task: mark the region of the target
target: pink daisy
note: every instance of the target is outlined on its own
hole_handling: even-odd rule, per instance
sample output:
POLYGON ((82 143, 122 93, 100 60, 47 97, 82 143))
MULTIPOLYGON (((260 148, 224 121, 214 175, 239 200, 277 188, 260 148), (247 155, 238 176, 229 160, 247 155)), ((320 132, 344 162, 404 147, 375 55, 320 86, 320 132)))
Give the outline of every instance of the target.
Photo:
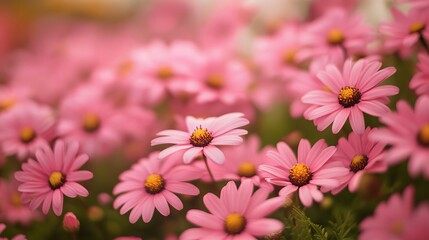
POLYGON ((271 147, 266 147, 260 151, 261 144, 259 139, 256 135, 252 135, 241 145, 223 149, 226 161, 221 166, 210 161, 209 164, 210 168, 216 180, 224 179, 229 180, 238 180, 243 181, 250 178, 255 186, 266 187, 270 187, 272 190, 272 185, 266 182, 262 176, 258 167, 263 164, 269 162, 266 156, 267 151, 271 149, 271 147))
POLYGON ((359 226, 361 230, 361 233, 359 237, 360 240, 372 239, 389 240, 399 240, 406 239, 404 235, 404 230, 408 224, 408 222, 412 213, 414 189, 411 187, 407 187, 402 196, 395 194, 389 198, 389 200, 378 205, 373 216, 368 217, 361 222, 359 226))
POLYGON ((426 178, 429 178, 429 165, 427 159, 429 155, 429 96, 423 95, 416 102, 414 111, 403 99, 397 103, 397 112, 390 113, 380 118, 381 122, 388 126, 385 128, 381 128, 369 137, 376 141, 393 146, 386 152, 386 161, 391 164, 394 164, 402 161, 409 157, 408 170, 411 176, 417 176, 421 171, 426 178))
POLYGON ((347 119, 349 119, 352 130, 361 135, 365 131, 364 113, 379 117, 391 111, 385 104, 388 96, 397 94, 400 90, 395 86, 390 85, 376 86, 396 72, 395 67, 390 67, 380 70, 382 63, 378 61, 362 59, 354 62, 349 58, 344 65, 342 71, 333 65, 328 65, 325 71, 321 71, 317 76, 323 84, 327 87, 327 91, 319 90, 311 91, 302 97, 302 102, 313 105, 304 113, 305 118, 309 120, 313 120, 319 131, 326 129, 332 122, 332 132, 335 134, 340 131, 347 119))
POLYGON ((169 144, 176 144, 160 152, 159 157, 161 159, 176 152, 186 150, 183 155, 183 159, 185 163, 190 163, 197 155, 201 153, 216 163, 221 164, 224 162, 225 157, 223 153, 216 145, 239 145, 244 140, 239 136, 247 134, 247 131, 242 129, 236 129, 248 124, 248 120, 244 118, 242 113, 230 113, 217 117, 212 117, 203 119, 190 116, 186 117, 187 132, 176 130, 166 130, 162 131, 157 134, 159 137, 152 140, 150 145, 169 144))
POLYGON ((36 150, 48 145, 49 141, 53 139, 55 132, 54 126, 55 120, 53 112, 49 107, 37 104, 32 102, 27 102, 14 107, 0 116, 0 142, 3 152, 7 155, 17 154, 18 158, 23 160, 30 155, 34 154, 36 150))
POLYGON ((14 180, 8 182, 0 179, 0 196, 4 196, 0 200, 0 221, 3 221, 11 223, 20 223, 24 225, 30 224, 33 220, 37 220, 41 218, 41 213, 38 211, 33 211, 27 206, 22 203, 21 196, 22 195, 18 190, 18 183, 14 180))
POLYGON ((348 185, 349 191, 354 192, 358 186, 361 178, 364 173, 377 173, 386 171, 387 165, 384 159, 384 149, 386 144, 375 142, 369 139, 368 136, 376 130, 368 127, 362 135, 358 135, 357 133, 353 132, 349 134, 348 139, 342 138, 339 141, 337 147, 337 151, 334 155, 330 164, 334 164, 339 166, 343 166, 350 169, 349 170, 348 174, 344 176, 339 187, 332 190, 333 194, 340 192, 345 187, 348 185))
POLYGON ((387 51, 399 51, 402 56, 404 57, 409 56, 417 42, 420 41, 426 49, 426 51, 429 51, 426 40, 429 39, 429 16, 426 11, 421 10, 417 9, 411 9, 407 15, 406 15, 396 8, 391 8, 393 18, 394 18, 392 22, 385 22, 380 25, 380 32, 386 37, 384 45, 387 51))
POLYGON ((199 228, 192 228, 185 231, 180 237, 181 240, 187 240, 196 239, 200 240, 207 239, 253 239, 282 231, 284 225, 278 220, 265 217, 280 207, 285 201, 283 197, 277 197, 267 200, 269 192, 265 189, 259 189, 252 195, 254 186, 250 180, 243 181, 238 189, 233 181, 228 182, 226 186, 221 189, 220 198, 211 193, 206 194, 203 199, 205 205, 210 213, 195 209, 189 210, 186 216, 187 220, 194 224, 199 226, 199 228))
POLYGON ((199 189, 193 185, 185 182, 197 179, 201 176, 200 170, 188 165, 179 165, 177 159, 173 158, 169 158, 164 161, 159 161, 158 156, 158 151, 149 155, 149 157, 141 159, 138 163, 134 164, 131 169, 124 172, 119 176, 120 182, 114 187, 113 192, 115 195, 119 195, 114 202, 114 209, 120 208, 120 214, 122 215, 131 210, 129 218, 130 223, 135 223, 141 217, 146 224, 152 219, 155 208, 164 216, 168 216, 170 212, 169 204, 177 210, 183 209, 183 205, 180 199, 174 194, 195 195, 199 195, 199 189))
POLYGON ((323 139, 317 141, 312 148, 310 142, 303 138, 299 143, 298 148, 298 158, 296 158, 290 147, 284 142, 277 143, 277 151, 268 151, 267 156, 274 161, 274 165, 263 165, 258 168, 262 171, 262 176, 270 183, 284 187, 279 191, 279 195, 286 196, 296 191, 299 191, 299 197, 303 205, 308 207, 312 205, 313 200, 319 202, 323 199, 323 195, 318 188, 320 186, 323 193, 336 187, 340 184, 339 180, 350 171, 346 168, 341 166, 330 166, 326 164, 336 151, 336 147, 332 146, 328 147, 323 139))
POLYGON ((366 52, 368 44, 372 42, 374 38, 374 33, 370 26, 364 24, 363 15, 353 14, 343 9, 335 8, 327 12, 321 17, 311 22, 303 32, 302 43, 310 47, 306 50, 303 50, 308 57, 312 57, 326 55, 338 55, 346 57, 366 52))
POLYGON ((429 56, 428 54, 420 53, 418 56, 419 61, 417 65, 419 71, 414 75, 409 84, 409 87, 415 91, 418 95, 425 95, 423 94, 429 95, 429 56))
POLYGON ((52 208, 56 216, 61 216, 63 208, 63 195, 72 198, 79 196, 85 197, 89 195, 88 191, 81 185, 76 182, 90 180, 93 176, 92 172, 84 170, 77 170, 88 161, 88 155, 84 154, 78 154, 79 144, 75 142, 66 145, 62 140, 57 140, 53 150, 48 147, 36 151, 36 160, 30 159, 22 165, 23 171, 19 171, 15 173, 15 178, 21 182, 17 190, 23 193, 22 200, 24 203, 29 204, 30 209, 34 210, 41 205, 43 213, 47 215, 52 203, 52 208))
POLYGON ((403 231, 404 239, 411 240, 426 240, 429 235, 429 230, 428 226, 429 218, 429 203, 427 202, 423 202, 425 203, 420 204, 413 212, 412 216, 408 220, 406 226, 405 226, 403 231))
MULTIPOLYGON (((10 239, 12 240, 24 240, 28 239, 24 236, 26 235, 20 234, 19 234, 14 237, 10 239)), ((0 224, 0 234, 5 230, 6 226, 5 224, 1 223, 0 224)), ((0 237, 0 240, 8 240, 8 238, 6 238, 0 237)))

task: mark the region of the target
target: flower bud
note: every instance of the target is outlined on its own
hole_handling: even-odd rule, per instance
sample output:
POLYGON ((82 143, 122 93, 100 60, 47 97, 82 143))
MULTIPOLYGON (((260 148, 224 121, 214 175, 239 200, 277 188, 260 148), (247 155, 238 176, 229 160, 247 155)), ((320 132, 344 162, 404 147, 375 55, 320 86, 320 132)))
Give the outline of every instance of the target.
POLYGON ((76 216, 71 212, 67 212, 64 217, 63 222, 63 228, 67 231, 74 232, 79 230, 80 224, 80 223, 76 216))

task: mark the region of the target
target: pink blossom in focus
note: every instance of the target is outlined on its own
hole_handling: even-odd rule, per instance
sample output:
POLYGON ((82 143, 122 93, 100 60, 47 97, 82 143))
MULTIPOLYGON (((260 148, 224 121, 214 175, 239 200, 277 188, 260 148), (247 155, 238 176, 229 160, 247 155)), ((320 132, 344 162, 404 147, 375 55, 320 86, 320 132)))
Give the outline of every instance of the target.
POLYGON ((50 140, 52 140, 55 134, 55 118, 52 110, 47 106, 37 104, 33 102, 29 102, 24 104, 24 103, 14 107, 0 116, 0 143, 5 155, 11 155, 16 154, 19 159, 23 160, 27 157, 32 155, 39 149, 48 145, 50 140))
POLYGON ((14 177, 21 182, 17 190, 23 193, 22 199, 23 203, 28 204, 30 209, 34 210, 42 205, 42 213, 47 214, 51 206, 56 216, 60 216, 62 212, 63 208, 64 195, 71 198, 79 196, 86 197, 90 194, 85 187, 76 182, 89 180, 93 177, 93 173, 86 170, 79 170, 88 160, 88 155, 84 154, 78 154, 79 144, 76 142, 66 144, 61 140, 57 140, 53 150, 49 147, 45 147, 36 151, 36 160, 30 159, 25 163, 22 164, 22 171, 15 172, 14 177))
POLYGON ((339 186, 340 180, 349 170, 342 166, 330 166, 326 164, 336 151, 336 147, 332 146, 328 147, 324 140, 319 140, 311 148, 310 141, 303 139, 299 142, 297 158, 287 144, 283 142, 277 143, 277 150, 272 151, 268 151, 267 156, 275 162, 271 165, 260 165, 261 174, 269 183, 283 187, 279 193, 282 196, 287 196, 295 191, 299 191, 299 197, 303 205, 307 207, 311 206, 314 200, 319 202, 323 199, 323 195, 318 187, 320 186, 322 191, 326 192, 339 186))
POLYGON ((207 213, 200 210, 193 209, 188 211, 186 217, 188 221, 198 226, 198 228, 192 228, 185 231, 180 237, 181 240, 202 239, 254 239, 281 231, 283 228, 283 223, 275 219, 265 217, 277 209, 286 201, 283 197, 278 197, 267 199, 269 192, 265 189, 260 189, 253 193, 253 185, 251 180, 244 180, 238 189, 233 181, 228 182, 226 186, 222 188, 219 198, 212 193, 206 194, 203 199, 205 205, 210 213, 207 213))
POLYGON ((362 175, 366 173, 379 173, 387 170, 387 165, 384 159, 384 149, 387 144, 371 141, 368 136, 377 130, 375 130, 368 127, 362 135, 358 135, 357 133, 353 132, 348 135, 348 138, 341 138, 338 143, 337 150, 332 159, 328 164, 349 168, 349 172, 341 180, 341 185, 331 191, 334 195, 339 192, 348 185, 349 191, 353 192, 357 190, 362 175))
POLYGON ((421 53, 417 56, 419 61, 417 65, 418 71, 413 77, 409 83, 409 87, 415 91, 417 95, 425 95, 423 94, 429 95, 429 55, 425 53, 421 53))
POLYGON ((332 132, 336 135, 342 128, 348 118, 351 126, 357 134, 361 134, 365 131, 364 112, 374 116, 381 116, 391 111, 385 104, 388 96, 396 95, 399 91, 398 87, 390 85, 376 86, 396 72, 395 67, 390 67, 380 70, 382 63, 378 61, 374 61, 363 59, 354 62, 350 59, 348 59, 341 70, 333 65, 328 65, 324 71, 319 72, 317 76, 320 80, 327 88, 326 90, 315 90, 308 93, 302 97, 302 102, 313 105, 304 113, 305 118, 309 120, 313 120, 319 131, 326 129, 332 122, 332 132))
POLYGON ((244 118, 242 113, 230 113, 217 117, 210 117, 205 119, 188 116, 186 119, 187 132, 176 130, 164 130, 158 133, 158 137, 152 140, 151 145, 170 144, 175 144, 160 152, 159 158, 164 158, 176 152, 182 152, 186 150, 183 155, 183 159, 185 163, 190 163, 198 154, 202 153, 210 160, 218 164, 222 164, 226 158, 223 153, 216 145, 239 145, 244 140, 239 136, 247 134, 247 131, 243 129, 236 129, 248 124, 248 120, 244 118))
POLYGON ((380 121, 387 126, 371 134, 370 138, 376 141, 393 146, 386 152, 386 161, 390 164, 395 164, 403 161, 409 157, 408 167, 408 171, 411 176, 415 177, 421 172, 427 180, 429 177, 429 164, 426 157, 429 156, 429 96, 424 95, 419 97, 415 104, 415 109, 413 110, 406 101, 401 100, 397 103, 396 112, 392 112, 385 115, 380 118, 380 121))
POLYGON ((145 223, 149 223, 153 216, 155 208, 164 216, 170 215, 170 205, 177 210, 181 210, 183 207, 182 201, 174 194, 195 195, 199 195, 199 189, 186 181, 194 180, 200 178, 200 171, 192 166, 186 165, 177 165, 178 161, 174 157, 161 161, 158 158, 158 152, 150 154, 148 158, 144 158, 132 166, 131 169, 124 172, 119 176, 120 182, 114 187, 113 192, 115 195, 119 195, 114 202, 114 209, 120 208, 121 216, 130 210, 129 222, 134 223, 141 217, 145 223))

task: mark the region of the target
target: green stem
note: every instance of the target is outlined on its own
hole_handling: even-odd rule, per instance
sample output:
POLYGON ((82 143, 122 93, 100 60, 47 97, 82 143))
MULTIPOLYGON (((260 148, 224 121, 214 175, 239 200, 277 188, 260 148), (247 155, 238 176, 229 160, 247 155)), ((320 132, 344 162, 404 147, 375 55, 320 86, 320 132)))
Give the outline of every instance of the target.
POLYGON ((218 188, 216 182, 212 173, 210 169, 208 164, 208 160, 204 153, 202 154, 204 162, 210 177, 212 182, 214 186, 216 191, 218 191, 218 188))

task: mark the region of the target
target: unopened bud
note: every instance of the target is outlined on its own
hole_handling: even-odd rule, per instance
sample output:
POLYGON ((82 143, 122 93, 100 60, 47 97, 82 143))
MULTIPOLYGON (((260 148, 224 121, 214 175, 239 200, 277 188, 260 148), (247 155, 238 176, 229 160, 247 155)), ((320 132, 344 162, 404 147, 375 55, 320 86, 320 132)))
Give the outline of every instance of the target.
POLYGON ((67 212, 64 217, 63 222, 63 228, 67 231, 74 232, 79 230, 80 224, 80 223, 76 216, 71 212, 67 212))

